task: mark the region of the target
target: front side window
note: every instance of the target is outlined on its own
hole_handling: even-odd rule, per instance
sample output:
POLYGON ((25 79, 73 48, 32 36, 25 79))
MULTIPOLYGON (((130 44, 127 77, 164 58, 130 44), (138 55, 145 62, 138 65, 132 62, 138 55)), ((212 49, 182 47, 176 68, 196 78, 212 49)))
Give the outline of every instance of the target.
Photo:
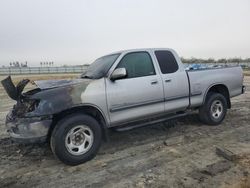
POLYGON ((160 51, 155 51, 155 54, 158 62, 160 66, 161 71, 163 74, 167 74, 176 72, 178 69, 178 65, 175 58, 171 52, 170 51, 162 50, 158 50, 160 51))
POLYGON ((127 73, 127 77, 125 78, 130 78, 141 77, 146 76, 155 75, 155 71, 152 60, 150 56, 147 52, 133 52, 125 55, 119 63, 117 67, 118 68, 126 68, 127 73))

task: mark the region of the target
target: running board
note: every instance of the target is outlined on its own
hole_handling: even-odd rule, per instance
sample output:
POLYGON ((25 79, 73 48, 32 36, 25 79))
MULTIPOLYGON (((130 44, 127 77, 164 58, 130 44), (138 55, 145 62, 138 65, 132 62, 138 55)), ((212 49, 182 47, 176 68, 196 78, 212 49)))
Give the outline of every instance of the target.
POLYGON ((155 119, 157 118, 155 118, 151 120, 145 121, 141 121, 137 122, 129 123, 128 124, 116 127, 114 127, 115 130, 119 132, 131 130, 133 129, 142 127, 158 123, 164 122, 166 121, 175 119, 186 116, 188 113, 184 112, 186 113, 175 114, 171 116, 165 117, 167 116, 160 118, 155 119))

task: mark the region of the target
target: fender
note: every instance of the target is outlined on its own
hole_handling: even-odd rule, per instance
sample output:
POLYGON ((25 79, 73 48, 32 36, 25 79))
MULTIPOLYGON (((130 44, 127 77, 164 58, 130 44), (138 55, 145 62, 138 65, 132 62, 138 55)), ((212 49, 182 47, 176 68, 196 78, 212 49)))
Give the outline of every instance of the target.
POLYGON ((226 88, 227 90, 228 96, 227 100, 228 104, 228 108, 231 108, 230 95, 229 90, 227 86, 228 85, 223 84, 225 83, 218 82, 216 83, 214 83, 209 86, 206 90, 204 94, 203 99, 202 106, 204 104, 207 96, 208 91, 213 87, 216 86, 222 86, 226 88))

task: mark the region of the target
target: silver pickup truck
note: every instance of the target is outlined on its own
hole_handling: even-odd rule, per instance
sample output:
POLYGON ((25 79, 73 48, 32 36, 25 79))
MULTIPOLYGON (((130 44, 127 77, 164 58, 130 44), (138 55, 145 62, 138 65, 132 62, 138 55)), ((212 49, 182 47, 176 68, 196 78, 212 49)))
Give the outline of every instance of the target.
POLYGON ((6 124, 7 130, 12 138, 19 142, 32 143, 49 141, 54 154, 63 162, 70 165, 76 165, 92 159, 96 154, 102 141, 106 136, 107 129, 114 128, 121 131, 183 116, 192 110, 199 109, 199 118, 204 124, 217 125, 221 123, 225 117, 227 110, 231 107, 230 98, 244 93, 243 74, 241 67, 210 68, 197 70, 186 70, 176 52, 171 49, 160 48, 162 49, 141 49, 121 51, 101 57, 91 64, 86 71, 80 78, 72 80, 59 80, 33 81, 37 88, 26 92, 22 92, 29 80, 25 79, 15 86, 10 77, 2 80, 2 84, 10 97, 17 102, 6 118, 6 124))

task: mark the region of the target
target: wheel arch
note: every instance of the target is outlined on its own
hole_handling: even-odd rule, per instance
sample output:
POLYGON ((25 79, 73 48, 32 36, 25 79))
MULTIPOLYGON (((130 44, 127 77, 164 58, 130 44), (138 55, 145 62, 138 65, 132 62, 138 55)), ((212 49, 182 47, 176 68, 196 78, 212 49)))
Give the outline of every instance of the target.
POLYGON ((227 101, 227 106, 229 110, 231 107, 231 103, 229 91, 228 87, 224 84, 220 83, 215 83, 217 84, 212 84, 212 85, 207 88, 209 89, 207 89, 203 99, 203 103, 204 105, 207 96, 209 92, 214 92, 222 94, 226 99, 227 101))
POLYGON ((104 139, 107 140, 107 132, 108 122, 103 112, 96 106, 89 104, 84 104, 86 105, 82 105, 74 106, 72 107, 55 114, 53 114, 52 123, 50 127, 48 135, 48 139, 49 139, 58 121, 65 117, 66 116, 76 113, 81 113, 89 115, 96 119, 100 124, 102 129, 104 139))

